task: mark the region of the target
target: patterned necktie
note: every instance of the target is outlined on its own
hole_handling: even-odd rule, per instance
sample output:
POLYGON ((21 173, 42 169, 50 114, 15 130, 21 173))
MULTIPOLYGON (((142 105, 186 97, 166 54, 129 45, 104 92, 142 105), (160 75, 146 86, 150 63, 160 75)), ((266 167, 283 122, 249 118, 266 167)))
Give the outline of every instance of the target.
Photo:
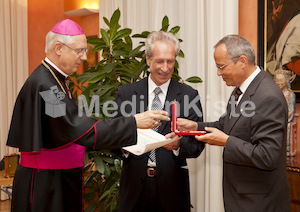
POLYGON ((237 100, 238 102, 239 97, 242 93, 242 92, 238 86, 234 94, 235 100, 235 105, 237 105, 237 100))
MULTIPOLYGON (((159 86, 154 89, 154 92, 155 96, 152 103, 151 110, 159 110, 163 109, 162 104, 158 96, 162 91, 159 86)), ((156 162, 156 156, 155 149, 150 151, 149 157, 152 162, 156 162)), ((153 130, 157 131, 158 129, 158 125, 157 127, 153 129, 153 130)))

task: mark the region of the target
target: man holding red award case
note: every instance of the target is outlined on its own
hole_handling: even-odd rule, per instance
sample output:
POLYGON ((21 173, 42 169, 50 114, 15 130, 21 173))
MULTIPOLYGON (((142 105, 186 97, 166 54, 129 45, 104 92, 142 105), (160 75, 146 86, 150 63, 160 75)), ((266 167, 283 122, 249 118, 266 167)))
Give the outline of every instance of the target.
POLYGON ((177 118, 178 110, 177 106, 178 102, 174 101, 172 103, 172 132, 173 132, 177 135, 203 135, 207 132, 205 131, 189 130, 181 131, 177 129, 177 118))
POLYGON ((266 72, 255 65, 255 53, 253 48, 248 41, 238 35, 228 35, 220 40, 215 46, 214 58, 218 69, 217 75, 222 77, 227 86, 236 86, 227 105, 226 113, 217 121, 213 122, 196 122, 183 119, 177 119, 177 130, 201 130, 205 129, 208 133, 200 136, 194 136, 197 140, 210 144, 224 147, 223 158, 223 194, 225 211, 234 212, 246 211, 265 212, 289 212, 289 189, 287 177, 286 160, 287 121, 288 113, 287 104, 281 90, 267 74, 266 72))

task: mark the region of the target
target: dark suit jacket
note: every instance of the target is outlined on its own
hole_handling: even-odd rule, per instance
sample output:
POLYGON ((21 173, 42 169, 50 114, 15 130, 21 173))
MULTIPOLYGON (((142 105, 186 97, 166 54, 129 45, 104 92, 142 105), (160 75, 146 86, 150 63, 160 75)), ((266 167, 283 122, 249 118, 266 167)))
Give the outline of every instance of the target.
POLYGON ((230 104, 227 108, 226 114, 219 119, 219 121, 211 123, 199 123, 199 130, 206 126, 217 127, 225 133, 229 135, 223 154, 224 171, 223 178, 223 190, 225 210, 231 212, 239 212, 243 211, 256 212, 289 212, 289 190, 287 178, 286 161, 287 118, 288 111, 286 101, 280 89, 270 77, 262 70, 251 83, 234 111, 239 117, 230 117, 230 104), (247 111, 247 117, 240 112, 254 105, 256 109, 247 111), (245 101, 251 101, 250 105, 245 101), (252 111, 254 114, 250 115, 252 111))
MULTIPOLYGON (((158 187, 158 191, 160 195, 160 199, 165 211, 171 211, 169 212, 179 211, 183 212, 190 211, 189 178, 188 173, 188 169, 182 167, 187 165, 186 158, 195 158, 199 156, 204 147, 204 143, 196 142, 193 137, 185 136, 181 139, 180 146, 180 152, 178 156, 175 156, 172 151, 161 148, 156 149, 156 162, 158 174, 157 179, 158 187)), ((129 157, 124 159, 120 182, 119 205, 119 211, 124 212, 131 211, 137 202, 141 193, 146 176, 146 172, 148 159, 148 153, 138 156, 130 154, 129 157)), ((148 77, 138 82, 121 86, 116 96, 116 101, 120 109, 121 103, 128 100, 129 101, 136 97, 136 104, 133 106, 137 108, 136 114, 147 110, 148 102, 148 77), (140 102, 144 102, 144 106, 140 107, 140 102)), ((198 92, 190 87, 180 83, 175 80, 171 79, 166 98, 166 102, 175 100, 179 102, 180 106, 180 116, 184 118, 184 95, 188 96, 190 103, 196 97, 198 96, 198 92)), ((161 126, 159 127, 158 132, 164 135, 171 132, 171 122, 163 121, 161 126)), ((195 112, 193 108, 189 109, 187 105, 185 108, 188 114, 186 118, 193 120, 202 121, 202 115, 200 118, 195 112)), ((199 99, 194 103, 202 114, 202 109, 199 99)), ((130 113, 132 109, 129 103, 125 108, 126 113, 130 113)), ((171 118, 171 109, 169 112, 171 118)), ((165 108, 167 105, 165 102, 165 108)), ((119 110, 119 115, 121 115, 119 110)))

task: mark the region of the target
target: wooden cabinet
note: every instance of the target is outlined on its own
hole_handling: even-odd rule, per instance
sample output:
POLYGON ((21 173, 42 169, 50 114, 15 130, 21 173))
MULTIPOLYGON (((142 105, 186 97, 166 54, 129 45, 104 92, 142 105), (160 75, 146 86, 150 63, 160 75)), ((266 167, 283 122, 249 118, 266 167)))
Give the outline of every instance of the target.
POLYGON ((291 212, 296 212, 300 211, 300 152, 297 152, 295 157, 287 157, 287 168, 288 178, 290 190, 290 194, 291 202, 290 201, 291 212))
POLYGON ((5 176, 3 177, 13 177, 15 173, 19 160, 19 155, 16 153, 7 155, 3 156, 5 157, 5 176))
POLYGON ((5 173, 4 171, 0 171, 0 186, 6 185, 10 185, 13 184, 13 178, 8 177, 4 177, 5 173))

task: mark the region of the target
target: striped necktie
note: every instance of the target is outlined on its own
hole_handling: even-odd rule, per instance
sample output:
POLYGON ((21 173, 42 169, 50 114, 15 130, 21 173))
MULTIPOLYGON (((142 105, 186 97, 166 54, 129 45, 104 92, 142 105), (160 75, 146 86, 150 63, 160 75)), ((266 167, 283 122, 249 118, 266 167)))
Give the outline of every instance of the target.
POLYGON ((243 92, 241 91, 239 87, 237 87, 234 94, 235 100, 235 107, 237 104, 238 100, 240 96, 243 92))
MULTIPOLYGON (((163 109, 162 104, 160 100, 158 95, 162 92, 161 88, 160 87, 156 87, 154 90, 155 97, 154 98, 152 103, 151 110, 161 110, 163 109)), ((156 162, 156 156, 155 149, 150 151, 149 157, 152 162, 156 162)), ((158 125, 157 127, 153 129, 153 130, 157 131, 158 129, 158 125)))

